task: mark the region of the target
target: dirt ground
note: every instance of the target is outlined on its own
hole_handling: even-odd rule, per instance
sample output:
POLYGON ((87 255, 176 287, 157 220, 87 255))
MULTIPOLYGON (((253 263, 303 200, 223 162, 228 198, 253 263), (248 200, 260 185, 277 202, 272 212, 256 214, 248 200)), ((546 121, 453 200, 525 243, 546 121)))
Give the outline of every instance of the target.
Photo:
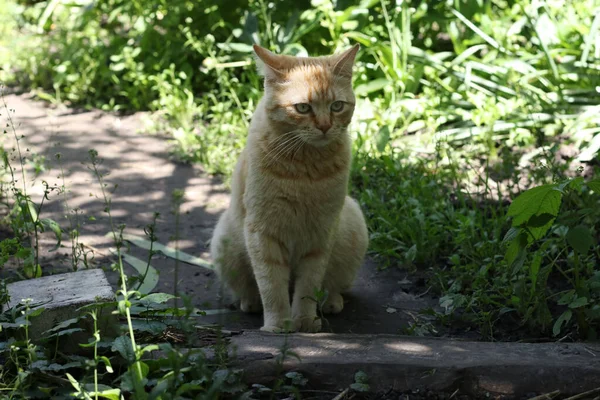
MULTIPOLYGON (((126 224, 125 233, 144 236, 144 227, 151 222, 154 212, 160 213, 155 233, 160 243, 174 247, 175 218, 172 212, 172 194, 175 189, 185 190, 179 237, 180 250, 210 261, 207 243, 220 213, 226 209, 229 201, 228 190, 219 179, 205 175, 200 167, 180 163, 170 157, 168 138, 141 134, 143 113, 123 117, 98 111, 86 111, 50 107, 26 94, 16 95, 5 95, 18 136, 24 136, 20 143, 29 160, 33 154, 46 156, 46 170, 34 180, 32 165, 28 164, 28 192, 38 204, 43 194, 43 181, 61 186, 60 168, 55 155, 60 152, 65 175, 69 208, 80 208, 80 241, 96 250, 93 265, 105 269, 111 283, 116 288, 119 277, 108 267, 114 260, 109 250, 113 241, 106 235, 110 229, 99 186, 89 169, 88 149, 96 149, 103 160, 101 171, 108 173, 105 179, 112 198, 112 214, 117 224, 126 224)), ((339 315, 327 317, 326 330, 338 333, 402 333, 420 309, 434 306, 438 302, 428 295, 422 282, 413 282, 406 273, 394 268, 379 272, 371 259, 367 259, 360 272, 343 312, 339 315)), ((180 264, 179 291, 191 296, 195 305, 203 309, 223 310, 230 306, 232 299, 227 294, 223 295, 212 271, 189 264, 180 264)), ((259 328, 263 317, 230 311, 203 317, 201 322, 222 324, 229 329, 259 328)), ((44 275, 70 271, 70 245, 68 237, 64 234, 62 247, 54 253, 44 252, 42 267, 44 275)), ((156 254, 151 264, 161 273, 156 291, 173 292, 175 260, 156 254)), ((42 217, 52 218, 64 227, 68 226, 63 199, 53 192, 42 211, 42 217)), ((143 260, 147 258, 147 251, 132 246, 129 253, 143 260)), ((42 243, 45 249, 53 247, 52 234, 45 234, 42 243)), ((5 135, 3 144, 8 151, 11 147, 10 135, 5 135)), ((6 124, 6 111, 2 109, 0 120, 6 124)))

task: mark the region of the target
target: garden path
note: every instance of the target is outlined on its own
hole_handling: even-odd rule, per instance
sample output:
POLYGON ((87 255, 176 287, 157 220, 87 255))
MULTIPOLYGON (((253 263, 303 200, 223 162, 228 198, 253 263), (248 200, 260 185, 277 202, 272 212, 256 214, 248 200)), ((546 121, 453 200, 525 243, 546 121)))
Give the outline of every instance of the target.
MULTIPOLYGON (((175 189, 185 190, 185 197, 181 207, 181 220, 179 232, 179 246, 182 251, 209 261, 207 242, 219 215, 227 207, 229 200, 227 188, 218 179, 204 174, 200 167, 180 163, 170 157, 168 138, 160 135, 146 135, 138 133, 143 126, 143 113, 121 116, 96 110, 90 111, 51 107, 26 94, 11 94, 4 97, 11 114, 18 136, 25 135, 20 143, 22 151, 27 154, 28 192, 37 204, 42 199, 44 179, 51 185, 62 185, 60 167, 55 155, 60 152, 68 195, 68 207, 79 209, 80 241, 96 251, 92 266, 104 268, 112 285, 116 288, 118 277, 108 266, 115 260, 110 251, 112 240, 107 235, 110 227, 101 196, 100 187, 89 169, 88 149, 96 149, 103 160, 100 170, 109 174, 104 178, 112 197, 112 214, 117 224, 126 224, 125 233, 144 237, 144 227, 150 223, 154 212, 160 213, 155 232, 159 243, 174 247, 175 218, 172 212, 172 194, 175 189), (46 168, 37 178, 33 179, 33 164, 29 163, 30 155, 45 156, 46 168)), ((371 259, 367 259, 361 270, 344 310, 340 315, 328 317, 327 330, 338 333, 401 333, 416 316, 419 310, 435 303, 427 294, 418 296, 427 289, 397 268, 379 272, 371 259)), ((202 309, 224 310, 232 301, 228 295, 221 296, 213 271, 181 262, 179 270, 179 291, 192 297, 194 305, 202 309)), ((200 318, 203 323, 219 322, 229 329, 259 328, 263 319, 258 315, 246 315, 229 308, 226 312, 200 318)), ((44 250, 42 266, 45 274, 69 271, 71 250, 68 236, 63 234, 63 244, 55 253, 44 250)), ((160 272, 156 291, 173 292, 175 261, 161 254, 153 256, 152 265, 160 272)), ((42 217, 54 219, 64 228, 69 225, 62 196, 52 192, 42 211, 42 217)), ((132 245, 128 253, 144 261, 147 256, 147 251, 132 245)), ((51 234, 44 234, 42 242, 45 250, 54 246, 51 234)), ((0 119, 4 120, 7 114, 3 108, 0 119)), ((11 148, 7 141, 4 148, 11 148)))

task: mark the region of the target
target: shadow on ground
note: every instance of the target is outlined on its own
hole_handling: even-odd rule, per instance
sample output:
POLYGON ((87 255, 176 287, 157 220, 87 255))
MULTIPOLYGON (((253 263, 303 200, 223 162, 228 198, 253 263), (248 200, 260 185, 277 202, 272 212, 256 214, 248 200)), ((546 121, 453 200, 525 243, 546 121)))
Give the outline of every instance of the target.
MULTIPOLYGON (((46 167, 39 177, 30 179, 26 187, 35 202, 39 202, 43 194, 43 180, 51 186, 62 187, 61 165, 67 190, 68 208, 78 210, 77 214, 70 212, 71 220, 80 223, 80 240, 95 252, 92 267, 104 267, 112 285, 116 288, 119 277, 108 267, 114 260, 109 250, 113 245, 111 238, 105 235, 111 230, 100 186, 90 169, 89 149, 95 149, 102 160, 99 170, 105 175, 106 190, 111 198, 111 210, 115 226, 126 224, 125 233, 144 236, 144 229, 152 220, 154 212, 160 213, 155 233, 160 243, 173 246, 176 232, 172 195, 175 190, 185 190, 178 236, 180 249, 188 253, 208 260, 207 243, 220 213, 227 207, 229 200, 227 188, 217 179, 205 175, 199 167, 178 163, 170 158, 168 138, 139 134, 142 115, 138 114, 123 117, 98 111, 51 109, 23 94, 4 97, 8 107, 16 111, 11 114, 18 136, 25 136, 20 142, 32 178, 33 155, 44 155, 46 167)), ((420 309, 432 306, 435 302, 430 296, 418 294, 426 289, 406 279, 406 274, 396 269, 379 272, 371 261, 367 261, 361 271, 343 312, 339 315, 328 317, 324 329, 333 332, 376 333, 401 333, 416 317, 420 309)), ((181 263, 179 290, 191 297, 195 305, 204 309, 224 309, 230 306, 232 300, 226 293, 223 297, 212 270, 181 263)), ((231 310, 225 314, 203 317, 203 322, 224 324, 226 328, 237 330, 261 327, 261 315, 248 315, 231 310)), ((70 242, 65 234, 62 247, 54 253, 44 252, 42 266, 45 274, 70 271, 70 242)), ((156 291, 173 292, 175 262, 162 255, 154 255, 152 265, 161 273, 156 291)), ((64 198, 55 190, 42 211, 43 217, 52 218, 65 228, 69 226, 64 198)), ((147 251, 132 246, 129 253, 143 260, 147 260, 147 251)), ((45 249, 53 246, 52 236, 45 234, 42 243, 45 249)), ((8 140, 3 146, 11 152, 11 145, 8 140)), ((2 119, 6 118, 6 112, 2 109, 2 119)))

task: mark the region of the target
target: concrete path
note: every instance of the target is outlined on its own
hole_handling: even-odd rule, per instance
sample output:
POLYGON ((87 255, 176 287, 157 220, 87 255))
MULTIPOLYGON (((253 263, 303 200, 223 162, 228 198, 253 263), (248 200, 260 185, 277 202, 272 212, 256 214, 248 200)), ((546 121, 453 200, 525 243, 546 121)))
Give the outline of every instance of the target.
POLYGON ((334 391, 346 389, 354 382, 353 376, 358 370, 366 373, 371 392, 401 392, 417 389, 423 391, 430 390, 436 393, 446 392, 463 395, 467 394, 478 399, 495 398, 499 395, 509 398, 530 398, 537 395, 560 390, 561 394, 559 398, 598 389, 588 396, 581 395, 576 399, 593 399, 600 394, 600 345, 551 343, 538 344, 473 342, 453 340, 392 335, 311 334, 277 335, 247 331, 230 339, 236 351, 239 365, 245 369, 245 379, 249 382, 267 384, 283 372, 294 371, 302 373, 311 387, 334 391), (299 355, 300 360, 288 355, 281 364, 281 355, 285 342, 289 352, 299 355))
MULTIPOLYGON (((108 173, 105 179, 112 197, 112 214, 117 224, 126 224, 125 233, 144 236, 144 227, 151 222, 154 212, 160 213, 156 233, 159 242, 174 247, 175 221, 172 212, 172 194, 175 189, 185 190, 180 229, 180 250, 208 260, 207 244, 219 215, 229 204, 228 190, 219 180, 205 175, 199 167, 181 164, 170 158, 168 138, 140 134, 143 114, 121 117, 104 112, 48 108, 45 103, 34 101, 27 95, 6 95, 5 100, 11 112, 18 135, 24 135, 20 145, 25 153, 46 156, 47 170, 34 180, 30 165, 28 192, 37 203, 42 197, 42 180, 61 186, 60 171, 55 155, 60 152, 65 175, 69 208, 80 208, 80 241, 96 249, 94 266, 107 269, 113 259, 109 251, 113 241, 105 236, 110 230, 99 185, 89 170, 88 150, 95 149, 103 160, 101 171, 108 173)), ((366 260, 344 310, 340 315, 327 318, 326 331, 361 333, 401 333, 420 309, 435 305, 436 301, 427 295, 420 296, 427 289, 408 280, 405 273, 395 269, 379 273, 371 261, 366 260)), ((197 307, 209 309, 224 309, 232 302, 228 295, 220 296, 219 284, 210 270, 181 263, 179 291, 190 296, 197 307)), ((221 322, 228 329, 259 328, 262 321, 261 316, 232 312, 202 318, 205 323, 221 322)), ((52 254, 45 251, 42 266, 45 274, 69 271, 70 242, 65 234, 62 248, 52 254)), ((157 254, 151 264, 161 273, 156 291, 173 292, 174 260, 157 254)), ((41 215, 53 219, 68 228, 63 199, 53 192, 41 215)), ((147 251, 131 246, 129 254, 146 261, 147 251)), ((53 247, 52 234, 44 236, 45 249, 53 247)), ((115 273, 108 272, 109 280, 115 289, 118 279, 115 273)), ((4 147, 10 149, 10 135, 5 135, 4 147)), ((1 110, 0 122, 6 123, 6 111, 1 110)))

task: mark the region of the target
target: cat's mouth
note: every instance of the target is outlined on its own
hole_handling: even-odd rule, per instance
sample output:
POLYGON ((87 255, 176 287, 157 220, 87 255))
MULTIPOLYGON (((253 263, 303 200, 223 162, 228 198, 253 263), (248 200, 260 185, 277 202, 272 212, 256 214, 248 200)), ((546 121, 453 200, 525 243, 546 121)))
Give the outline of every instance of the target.
POLYGON ((316 147, 322 147, 326 146, 331 143, 333 139, 333 135, 315 135, 309 139, 308 143, 316 147))

